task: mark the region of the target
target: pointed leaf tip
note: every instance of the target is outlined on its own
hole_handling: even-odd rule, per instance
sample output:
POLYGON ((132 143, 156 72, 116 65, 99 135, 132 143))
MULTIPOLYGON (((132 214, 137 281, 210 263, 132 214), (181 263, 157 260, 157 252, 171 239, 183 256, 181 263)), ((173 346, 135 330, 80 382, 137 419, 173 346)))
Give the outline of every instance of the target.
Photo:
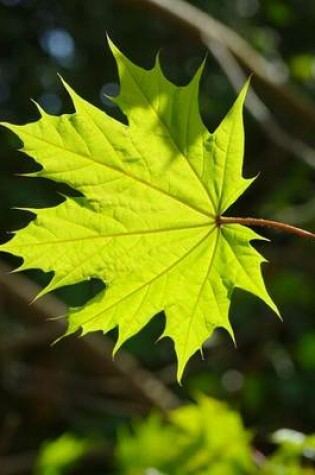
POLYGON ((123 56, 123 54, 113 41, 111 39, 107 34, 107 41, 110 49, 114 57, 116 58, 116 56, 123 56))

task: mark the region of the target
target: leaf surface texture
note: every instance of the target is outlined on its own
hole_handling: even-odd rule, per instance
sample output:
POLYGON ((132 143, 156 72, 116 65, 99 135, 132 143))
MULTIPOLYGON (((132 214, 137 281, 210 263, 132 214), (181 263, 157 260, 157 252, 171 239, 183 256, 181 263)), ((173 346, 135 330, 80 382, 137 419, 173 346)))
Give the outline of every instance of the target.
POLYGON ((75 108, 72 114, 52 116, 41 110, 40 120, 22 126, 3 124, 17 134, 24 144, 23 151, 35 159, 42 168, 36 175, 68 184, 82 194, 81 198, 66 197, 63 203, 51 208, 33 210, 37 217, 25 228, 18 231, 10 241, 1 246, 1 250, 23 257, 21 269, 38 268, 55 274, 43 293, 94 277, 102 279, 107 287, 83 307, 70 310, 67 335, 81 329, 82 333, 99 330, 106 333, 118 325, 119 333, 116 349, 145 326, 154 315, 164 310, 166 318, 164 335, 173 339, 178 360, 178 377, 180 381, 186 362, 211 335, 215 328, 223 327, 233 336, 228 317, 231 296, 235 286, 248 291, 262 299, 277 313, 277 308, 266 291, 260 269, 263 259, 249 242, 261 238, 251 230, 238 224, 216 225, 216 217, 222 215, 253 181, 242 177, 244 142, 242 111, 247 85, 243 89, 228 114, 212 135, 203 124, 199 113, 198 96, 201 67, 189 84, 183 87, 176 86, 165 78, 158 60, 152 70, 144 70, 131 62, 110 42, 118 67, 121 89, 115 101, 127 118, 129 125, 124 125, 82 99, 65 83, 75 108))

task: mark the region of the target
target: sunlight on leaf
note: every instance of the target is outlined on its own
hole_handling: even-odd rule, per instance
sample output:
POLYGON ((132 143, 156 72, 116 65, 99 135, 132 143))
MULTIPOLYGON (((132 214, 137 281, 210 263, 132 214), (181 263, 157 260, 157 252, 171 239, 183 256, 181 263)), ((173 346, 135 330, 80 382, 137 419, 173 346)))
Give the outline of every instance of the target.
POLYGON ((188 85, 179 88, 165 78, 158 60, 150 71, 134 65, 110 42, 118 68, 120 80, 120 93, 115 102, 127 117, 129 125, 124 125, 82 99, 65 83, 75 108, 75 113, 59 116, 49 115, 40 108, 41 118, 36 122, 21 126, 2 124, 18 135, 24 144, 23 151, 35 159, 43 168, 33 175, 68 184, 82 194, 82 198, 66 197, 63 203, 52 208, 32 210, 37 216, 27 227, 17 232, 14 238, 2 246, 1 250, 23 257, 24 261, 20 269, 40 268, 47 272, 54 271, 54 276, 42 293, 93 278, 100 278, 108 286, 84 307, 70 310, 68 334, 81 330, 83 334, 97 330, 105 333, 118 326, 119 332, 116 350, 129 338, 141 330, 154 315, 164 310, 166 317, 165 335, 173 339, 178 360, 178 380, 180 380, 187 361, 211 335, 215 328, 223 327, 234 337, 228 316, 232 291, 237 287, 256 295, 278 314, 277 309, 266 291, 260 268, 264 260, 250 244, 250 240, 263 239, 247 227, 235 224, 217 225, 217 218, 228 209, 253 181, 242 177, 244 142, 242 111, 248 84, 244 86, 234 105, 212 135, 203 124, 199 113, 198 96, 202 66, 188 85))

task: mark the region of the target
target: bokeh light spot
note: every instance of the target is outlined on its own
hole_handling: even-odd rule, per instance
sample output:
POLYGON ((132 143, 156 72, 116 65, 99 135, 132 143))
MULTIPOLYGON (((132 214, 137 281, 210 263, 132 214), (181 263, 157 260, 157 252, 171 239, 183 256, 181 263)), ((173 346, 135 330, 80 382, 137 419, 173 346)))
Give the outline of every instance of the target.
POLYGON ((258 0, 237 0, 236 6, 239 14, 241 17, 248 18, 253 16, 258 12, 259 8, 259 4, 258 0))
POLYGON ((111 101, 109 97, 114 97, 118 96, 120 88, 119 89, 119 85, 120 84, 111 82, 109 83, 104 84, 100 91, 100 99, 103 104, 111 108, 116 107, 115 103, 111 101))
POLYGON ((226 390, 230 392, 234 392, 238 391, 242 388, 244 383, 244 379, 243 375, 239 371, 232 369, 230 369, 223 374, 221 380, 223 386, 226 390))
POLYGON ((66 30, 60 29, 52 29, 44 32, 40 40, 40 43, 45 52, 46 52, 57 59, 67 59, 73 56, 75 51, 75 45, 74 41, 72 37, 66 30))
POLYGON ((57 94, 50 92, 44 92, 40 97, 38 101, 41 106, 47 113, 55 115, 59 114, 61 110, 62 106, 62 102, 60 98, 57 94))

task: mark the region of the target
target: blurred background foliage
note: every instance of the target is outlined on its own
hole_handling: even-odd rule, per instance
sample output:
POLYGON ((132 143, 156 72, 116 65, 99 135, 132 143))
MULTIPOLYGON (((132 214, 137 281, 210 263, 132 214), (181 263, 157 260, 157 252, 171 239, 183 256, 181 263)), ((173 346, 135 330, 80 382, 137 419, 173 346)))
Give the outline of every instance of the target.
MULTIPOLYGON (((268 474, 314 473, 312 468, 296 468, 305 455, 301 447, 283 437, 277 450, 269 435, 282 427, 310 435, 315 428, 315 386, 315 256, 314 243, 264 230, 273 243, 259 244, 259 250, 271 261, 263 270, 267 285, 283 316, 284 324, 277 320, 264 305, 245 293, 235 292, 230 316, 237 338, 237 351, 226 333, 218 330, 205 346, 203 361, 198 354, 190 362, 181 388, 176 384, 174 351, 170 340, 155 343, 164 326, 163 314, 154 317, 148 327, 125 345, 126 359, 121 364, 104 358, 104 366, 82 344, 71 338, 51 348, 49 332, 53 326, 44 319, 49 315, 44 308, 42 322, 33 318, 32 307, 18 295, 28 293, 29 279, 43 285, 50 277, 38 271, 27 271, 23 281, 13 280, 10 288, 7 275, 0 281, 0 351, 1 355, 0 428, 0 464, 4 475, 22 473, 50 474, 69 473, 124 473, 128 474, 195 473, 179 471, 181 456, 193 452, 213 450, 212 442, 206 438, 206 430, 224 431, 227 444, 234 445, 232 427, 235 423, 240 433, 238 454, 251 452, 250 462, 263 454, 271 456, 268 474), (201 437, 201 430, 210 413, 200 414, 203 406, 190 406, 177 411, 191 411, 191 418, 184 422, 192 425, 201 417, 197 434, 161 412, 182 403, 188 403, 197 392, 225 401, 235 410, 221 414, 219 409, 201 437), (157 468, 140 466, 154 442, 162 450, 152 456, 157 468), (148 414, 154 408, 156 414, 137 424, 133 438, 125 428, 133 419, 148 414), (56 441, 52 453, 61 451, 55 469, 47 451, 48 441, 56 441), (152 396, 151 376, 167 391, 152 396), (251 429, 251 450, 243 425, 251 429), (130 371, 130 358, 140 372, 130 371), (170 452, 166 466, 160 456, 170 452), (277 463, 288 468, 286 472, 276 468, 277 463), (81 458, 71 469, 76 456, 81 458), (235 421, 226 424, 225 417, 235 421), (166 402, 165 393, 172 402, 166 402)), ((81 96, 120 120, 125 118, 104 96, 117 94, 119 87, 116 68, 106 43, 106 31, 127 56, 143 67, 150 67, 159 49, 165 74, 178 85, 187 82, 208 52, 199 36, 157 10, 148 8, 145 0, 72 0, 0 0, 0 119, 19 123, 36 120, 38 115, 30 97, 52 114, 72 111, 71 105, 56 73, 61 74, 81 96)), ((315 158, 310 152, 315 145, 315 122, 307 112, 296 115, 286 101, 281 100, 281 90, 290 83, 292 94, 301 94, 301 103, 312 109, 315 98, 315 0, 197 0, 190 2, 239 34, 278 71, 276 91, 254 74, 252 84, 259 97, 298 148, 281 146, 281 132, 274 126, 275 141, 271 139, 249 113, 245 112, 246 141, 245 176, 252 176, 261 172, 256 182, 230 211, 231 215, 249 215, 285 220, 315 232, 315 158)), ((61 201, 60 192, 74 192, 47 180, 23 177, 18 175, 36 169, 36 164, 15 150, 20 145, 12 134, 1 128, 0 224, 2 241, 7 239, 7 232, 25 225, 33 215, 11 208, 51 206, 61 201)), ((203 118, 210 131, 214 130, 234 100, 235 94, 227 74, 210 51, 201 83, 200 104, 203 118)), ((101 282, 93 280, 55 293, 69 305, 82 304, 99 289, 101 282)), ((3 254, 1 258, 6 265, 16 266, 20 261, 3 254)), ((253 473, 247 469, 231 472, 223 470, 199 473, 253 473)), ((243 63, 246 77, 252 70, 243 63)))

